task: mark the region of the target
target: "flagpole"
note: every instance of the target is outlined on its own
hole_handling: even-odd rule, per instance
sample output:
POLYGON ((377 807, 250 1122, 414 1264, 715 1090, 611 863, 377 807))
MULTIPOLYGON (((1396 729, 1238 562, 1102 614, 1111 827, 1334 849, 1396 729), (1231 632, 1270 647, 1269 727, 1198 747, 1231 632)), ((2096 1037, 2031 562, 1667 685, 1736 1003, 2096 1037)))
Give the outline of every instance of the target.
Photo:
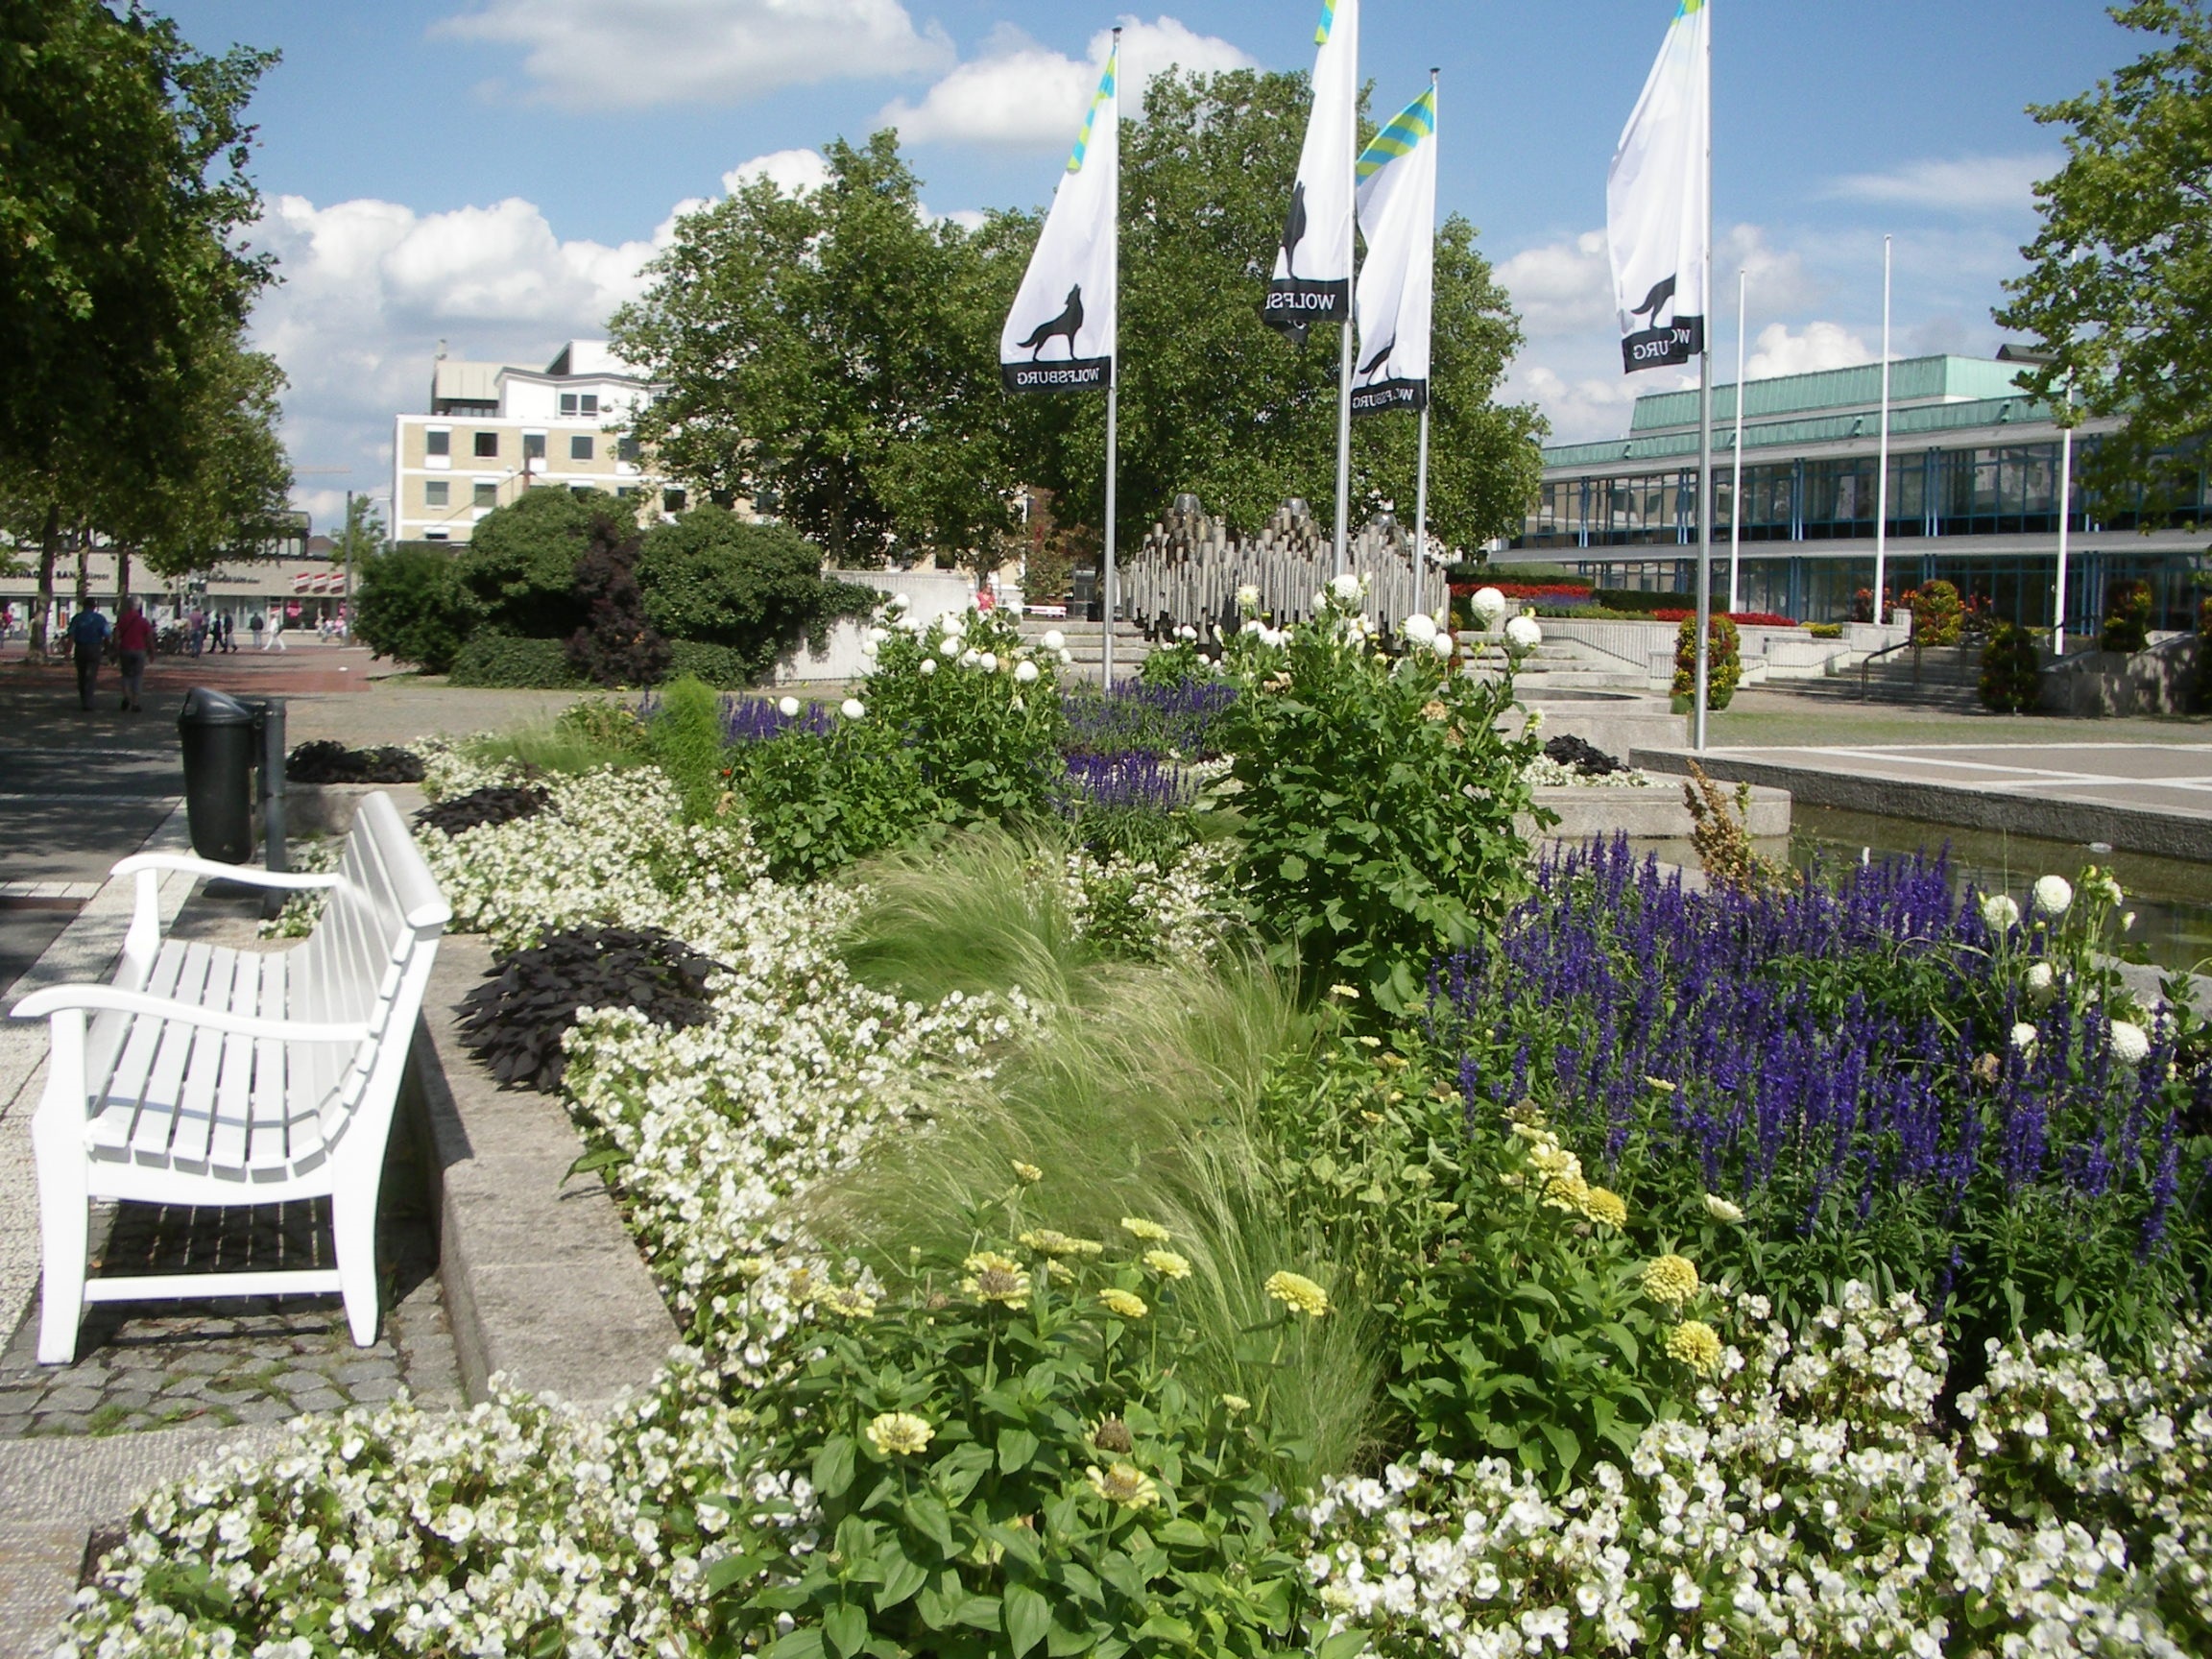
MULTIPOLYGON (((1702 277, 1700 292, 1706 317, 1701 331, 1700 351, 1698 499, 1697 516, 1699 541, 1695 623, 1696 630, 1694 685, 1694 748, 1702 754, 1707 748, 1707 708, 1710 673, 1710 573, 1712 550, 1712 474, 1711 254, 1712 233, 1710 119, 1708 115, 1703 156, 1706 220, 1701 256, 1702 277)), ((1703 36, 1704 74, 1709 89, 1711 68, 1711 32, 1709 19, 1703 36)))
MULTIPOLYGON (((1118 493, 1118 410, 1120 359, 1118 342, 1118 171, 1117 167, 1111 238, 1112 291, 1115 296, 1116 337, 1109 345, 1106 423, 1105 521, 1102 541, 1104 610, 1101 639, 1102 690, 1110 696, 1114 685, 1114 652, 1118 586, 1116 562, 1118 493)), ((1117 148, 1118 144, 1118 114, 1119 76, 1117 72, 1114 96, 1117 148)), ((1120 26, 1114 29, 1110 61, 1117 64, 1120 26)))
POLYGON ((1883 327, 1878 457, 1876 544, 1873 593, 1874 622, 1886 625, 1889 619, 1884 598, 1886 559, 1890 385, 1891 317, 1891 236, 1884 236, 1883 327))
MULTIPOLYGON (((1345 150, 1346 168, 1345 211, 1352 223, 1347 256, 1344 312, 1340 333, 1339 378, 1333 574, 1341 575, 1348 569, 1349 452, 1352 383, 1354 372, 1354 327, 1358 252, 1357 204, 1358 101, 1355 97, 1348 116, 1352 129, 1345 150)), ((1358 39, 1356 33, 1348 43, 1353 60, 1350 84, 1357 90, 1358 39)))
POLYGON ((1744 413, 1744 396, 1747 269, 1739 268, 1739 340, 1732 448, 1732 477, 1729 592, 1729 609, 1732 613, 1743 609, 1740 588, 1740 554, 1743 507, 1741 495, 1744 413))
MULTIPOLYGON (((1416 500, 1416 530, 1413 560, 1413 581, 1411 612, 1421 613, 1425 591, 1426 532, 1428 505, 1430 429, 1430 398, 1425 390, 1419 417, 1416 500)), ((1435 105, 1439 75, 1438 68, 1431 66, 1431 106, 1435 105)), ((1433 108, 1430 143, 1439 142, 1433 123, 1433 108)))

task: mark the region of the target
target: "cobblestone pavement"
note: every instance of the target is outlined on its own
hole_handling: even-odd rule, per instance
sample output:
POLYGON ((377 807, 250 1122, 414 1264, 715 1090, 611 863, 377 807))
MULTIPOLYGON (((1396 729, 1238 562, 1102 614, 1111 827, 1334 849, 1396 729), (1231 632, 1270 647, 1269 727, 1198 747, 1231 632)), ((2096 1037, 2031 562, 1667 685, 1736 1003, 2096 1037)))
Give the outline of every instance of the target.
MULTIPOLYGON (((384 1319, 374 1347, 353 1347, 341 1300, 334 1295, 106 1304, 88 1310, 75 1364, 48 1368, 36 1363, 36 1302, 0 1357, 0 1440, 39 1435, 102 1434, 178 1426, 234 1427, 388 1401, 403 1387, 423 1404, 457 1407, 464 1402, 439 1287, 433 1227, 417 1148, 396 1124, 379 1227, 384 1319)), ((222 1211, 125 1203, 107 1210, 108 1237, 96 1249, 94 1274, 331 1265, 327 1200, 222 1211)))

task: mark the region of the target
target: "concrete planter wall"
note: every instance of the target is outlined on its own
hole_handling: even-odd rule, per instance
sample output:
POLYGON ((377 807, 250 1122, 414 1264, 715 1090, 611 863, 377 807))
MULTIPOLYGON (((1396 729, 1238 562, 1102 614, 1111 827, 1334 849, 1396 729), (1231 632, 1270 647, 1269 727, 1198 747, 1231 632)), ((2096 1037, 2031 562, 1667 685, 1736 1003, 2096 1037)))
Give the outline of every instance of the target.
POLYGON ((2154 635, 2146 651, 2130 654, 2097 651, 2071 658, 2043 675, 2039 707, 2043 711, 2082 716, 2175 715, 2189 712, 2201 644, 2194 634, 2154 635))
MULTIPOLYGON (((1560 822, 1544 833, 1552 838, 1575 842, 1624 833, 1633 839, 1688 839, 1695 827, 1684 798, 1682 779, 1659 775, 1648 788, 1620 788, 1581 785, 1548 786, 1535 791, 1538 804, 1557 814, 1560 822)), ((1791 800, 1787 790, 1755 785, 1745 822, 1750 835, 1760 840, 1787 838, 1791 826, 1791 800)), ((1534 834, 1533 818, 1521 821, 1523 833, 1534 834)))
MULTIPOLYGON (((964 571, 917 570, 826 570, 825 578, 874 588, 887 598, 902 592, 910 599, 912 612, 926 622, 947 613, 965 611, 974 600, 975 587, 964 571)), ((857 680, 873 665, 860 648, 864 629, 874 624, 869 617, 843 618, 830 629, 823 652, 814 652, 804 644, 777 663, 771 679, 779 685, 857 680)), ((1019 615, 1020 596, 1016 593, 1008 599, 1019 615)))

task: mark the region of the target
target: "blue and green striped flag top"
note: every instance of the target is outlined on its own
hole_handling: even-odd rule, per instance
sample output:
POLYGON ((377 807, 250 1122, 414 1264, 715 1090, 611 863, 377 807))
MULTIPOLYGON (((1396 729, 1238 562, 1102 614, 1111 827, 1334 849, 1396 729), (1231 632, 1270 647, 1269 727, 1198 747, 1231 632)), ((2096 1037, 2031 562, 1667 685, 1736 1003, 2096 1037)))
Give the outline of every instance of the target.
POLYGON ((1070 174, 1081 171, 1089 148, 1094 123, 1099 110, 1116 94, 1118 52, 1117 48, 1109 57, 1098 87, 1091 104, 1066 169, 1070 174))
POLYGON ((1410 153, 1421 140, 1434 134, 1436 120, 1435 94, 1432 86, 1396 115, 1376 135, 1357 158, 1357 178, 1362 184, 1379 169, 1410 153))
POLYGON ((1323 0, 1322 10, 1315 36, 1315 45, 1323 45, 1327 43, 1334 23, 1335 9, 1335 0, 1323 0))

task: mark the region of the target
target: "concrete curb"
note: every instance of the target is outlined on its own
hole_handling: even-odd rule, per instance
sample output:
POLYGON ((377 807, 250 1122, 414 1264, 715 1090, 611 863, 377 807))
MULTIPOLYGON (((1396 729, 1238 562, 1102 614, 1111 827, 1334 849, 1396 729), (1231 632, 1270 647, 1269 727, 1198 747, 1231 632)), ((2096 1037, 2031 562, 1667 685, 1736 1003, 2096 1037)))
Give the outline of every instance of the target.
POLYGON ((472 1400, 484 1397, 492 1375, 504 1373, 511 1384, 597 1408, 647 1384, 681 1337, 671 1314, 600 1177, 567 1173, 586 1147, 560 1101, 532 1091, 501 1089, 458 1043, 456 1007, 489 969, 493 952, 481 938, 446 936, 442 942, 415 1046, 409 1091, 425 1117, 436 1167, 442 1286, 464 1388, 472 1400))
POLYGON ((2152 809, 1994 792, 1919 781, 1865 777, 1819 768, 1740 757, 1724 751, 1708 751, 1702 757, 1689 751, 1637 749, 1632 763, 1652 772, 1686 775, 1689 761, 1695 758, 1714 779, 1786 789, 1801 803, 2021 834, 2080 845, 2101 842, 2120 850, 2200 861, 2206 857, 2206 824, 2152 809))
MULTIPOLYGON (((1583 785, 1546 786, 1535 790, 1537 804, 1558 814, 1559 823, 1544 832, 1550 839, 1579 842, 1622 833, 1636 839, 1688 839, 1695 826, 1679 789, 1673 786, 1674 774, 1647 787, 1628 788, 1583 785)), ((1791 798, 1788 792, 1755 785, 1747 822, 1750 835, 1763 839, 1786 837, 1790 833, 1791 798)), ((1532 819, 1519 821, 1525 834, 1535 832, 1532 819)))

